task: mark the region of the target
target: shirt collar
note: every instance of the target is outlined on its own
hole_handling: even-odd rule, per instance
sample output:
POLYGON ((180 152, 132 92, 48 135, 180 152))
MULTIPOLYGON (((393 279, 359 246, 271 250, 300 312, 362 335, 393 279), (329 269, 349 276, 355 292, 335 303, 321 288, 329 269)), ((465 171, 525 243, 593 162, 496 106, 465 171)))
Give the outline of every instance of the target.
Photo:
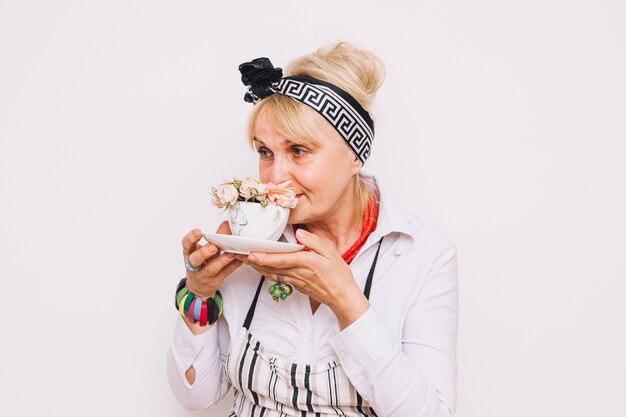
POLYGON ((371 175, 367 174, 362 171, 361 175, 366 184, 375 191, 379 198, 380 203, 379 208, 379 214, 377 226, 368 239, 363 248, 364 249, 376 243, 382 237, 394 233, 398 234, 398 241, 395 248, 395 254, 398 255, 409 249, 412 245, 414 240, 407 217, 387 190, 388 188, 378 179, 371 175))

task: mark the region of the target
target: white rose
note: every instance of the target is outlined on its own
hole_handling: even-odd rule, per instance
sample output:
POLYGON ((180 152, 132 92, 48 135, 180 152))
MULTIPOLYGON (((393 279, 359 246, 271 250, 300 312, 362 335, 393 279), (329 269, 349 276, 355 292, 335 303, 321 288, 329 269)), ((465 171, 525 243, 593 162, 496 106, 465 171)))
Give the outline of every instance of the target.
POLYGON ((261 183, 257 183, 256 187, 255 185, 256 193, 254 196, 255 200, 260 201, 258 202, 265 201, 267 198, 266 191, 266 187, 265 185, 261 183))
POLYGON ((297 204, 298 200, 293 194, 290 194, 286 195, 281 195, 277 196, 275 202, 276 200, 277 205, 284 208, 288 208, 292 209, 293 207, 294 209, 297 204))
POLYGON ((258 184, 254 187, 256 188, 257 194, 262 195, 266 194, 266 185, 261 183, 256 183, 258 184))
POLYGON ((230 184, 223 184, 218 187, 217 194, 217 199, 221 200, 224 205, 234 205, 238 199, 239 193, 237 189, 234 185, 230 184))
POLYGON ((253 195, 253 190, 258 190, 259 188, 259 182, 253 178, 249 177, 248 177, 244 180, 243 180, 241 185, 239 191, 242 197, 243 197, 247 200, 251 198, 253 195))

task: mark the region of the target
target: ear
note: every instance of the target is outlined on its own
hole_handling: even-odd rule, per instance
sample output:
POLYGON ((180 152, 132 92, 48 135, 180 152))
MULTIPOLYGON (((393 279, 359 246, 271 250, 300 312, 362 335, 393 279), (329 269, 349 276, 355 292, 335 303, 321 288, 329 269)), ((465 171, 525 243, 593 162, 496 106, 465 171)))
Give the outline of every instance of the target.
POLYGON ((351 170, 351 174, 354 175, 358 173, 361 169, 363 165, 359 159, 358 159, 355 154, 354 159, 354 160, 352 163, 351 170))

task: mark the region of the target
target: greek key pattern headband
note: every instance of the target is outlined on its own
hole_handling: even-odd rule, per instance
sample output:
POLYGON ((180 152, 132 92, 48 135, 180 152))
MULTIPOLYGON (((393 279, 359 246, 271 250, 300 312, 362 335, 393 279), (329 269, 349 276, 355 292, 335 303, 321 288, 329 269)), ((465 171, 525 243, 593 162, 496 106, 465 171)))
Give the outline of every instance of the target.
POLYGON ((282 77, 282 68, 274 68, 268 58, 258 58, 250 62, 243 63, 239 67, 244 85, 248 86, 248 90, 244 97, 245 101, 255 104, 264 98, 275 93, 280 93, 313 108, 331 124, 343 138, 363 165, 370 154, 374 135, 374 123, 366 110, 347 92, 331 83, 308 76, 296 76, 282 77))

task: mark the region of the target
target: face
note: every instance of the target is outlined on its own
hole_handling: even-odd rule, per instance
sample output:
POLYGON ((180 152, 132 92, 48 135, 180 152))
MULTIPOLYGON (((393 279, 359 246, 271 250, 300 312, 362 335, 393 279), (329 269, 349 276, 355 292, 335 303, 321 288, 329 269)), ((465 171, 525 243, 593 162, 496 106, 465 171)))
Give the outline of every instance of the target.
POLYGON ((268 110, 262 109, 257 118, 254 134, 254 144, 259 156, 259 173, 261 182, 272 182, 277 184, 288 180, 292 181, 290 185, 297 195, 298 201, 296 208, 291 210, 289 224, 303 224, 322 221, 331 216, 346 199, 346 192, 349 188, 353 177, 360 169, 360 163, 336 130, 319 114, 307 107, 304 115, 320 134, 316 137, 320 146, 297 144, 274 130, 267 114, 268 110))

